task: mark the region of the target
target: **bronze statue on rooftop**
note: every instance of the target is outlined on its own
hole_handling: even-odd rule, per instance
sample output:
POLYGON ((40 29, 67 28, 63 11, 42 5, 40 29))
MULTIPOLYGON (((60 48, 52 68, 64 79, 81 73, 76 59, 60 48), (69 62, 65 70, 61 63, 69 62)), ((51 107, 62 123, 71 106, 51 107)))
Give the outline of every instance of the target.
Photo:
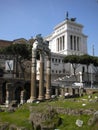
POLYGON ((67 10, 66 15, 66 20, 71 20, 69 21, 75 22, 76 21, 76 17, 75 19, 74 17, 69 19, 69 14, 67 10))

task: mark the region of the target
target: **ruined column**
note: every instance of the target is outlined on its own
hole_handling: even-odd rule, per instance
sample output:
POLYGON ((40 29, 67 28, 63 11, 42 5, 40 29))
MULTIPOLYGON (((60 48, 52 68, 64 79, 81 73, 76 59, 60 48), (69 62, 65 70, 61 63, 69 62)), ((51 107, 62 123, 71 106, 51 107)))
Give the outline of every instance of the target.
POLYGON ((30 102, 34 101, 36 98, 36 49, 32 49, 32 59, 31 72, 31 93, 30 102))
POLYGON ((75 91, 75 93, 78 97, 79 95, 79 88, 76 88, 75 91))
POLYGON ((21 101, 20 99, 20 104, 24 104, 26 102, 25 98, 26 94, 26 92, 27 91, 23 90, 22 89, 20 97, 21 101))
POLYGON ((49 56, 48 58, 46 72, 46 99, 50 99, 51 96, 50 96, 51 82, 51 57, 49 56))
POLYGON ((40 53, 40 74, 39 87, 39 94, 38 98, 39 100, 43 100, 44 98, 44 58, 43 53, 40 53))
POLYGON ((10 97, 10 92, 12 84, 11 83, 7 83, 6 86, 6 99, 5 104, 6 102, 6 106, 7 108, 11 100, 10 97))
POLYGON ((82 76, 82 72, 79 72, 80 76, 80 83, 84 82, 83 81, 82 78, 83 78, 82 76))
POLYGON ((59 95, 59 91, 58 88, 55 88, 55 94, 58 98, 59 95))
POLYGON ((61 95, 63 98, 64 94, 64 88, 61 88, 61 95))
POLYGON ((79 95, 80 97, 83 96, 83 88, 79 88, 79 95))

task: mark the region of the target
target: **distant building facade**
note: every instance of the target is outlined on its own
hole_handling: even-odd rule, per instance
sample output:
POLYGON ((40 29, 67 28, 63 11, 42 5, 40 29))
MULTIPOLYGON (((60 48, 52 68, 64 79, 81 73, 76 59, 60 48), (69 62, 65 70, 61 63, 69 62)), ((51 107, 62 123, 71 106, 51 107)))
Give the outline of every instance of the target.
POLYGON ((87 37, 84 33, 83 35, 83 25, 76 23, 76 21, 73 21, 69 19, 66 20, 57 25, 54 29, 53 33, 49 35, 46 39, 49 41, 49 46, 51 50, 51 52, 62 54, 69 55, 74 55, 72 54, 80 55, 87 54, 87 37))
MULTIPOLYGON (((83 25, 80 24, 75 21, 77 20, 70 19, 68 18, 62 22, 54 27, 54 30, 49 36, 45 37, 45 40, 49 41, 49 47, 51 51, 51 68, 52 82, 53 82, 62 77, 66 76, 73 75, 73 69, 71 65, 71 64, 63 62, 64 57, 68 55, 83 55, 88 53, 87 50, 87 34, 86 36, 83 32, 83 25)), ((87 69, 85 65, 81 65, 77 70, 77 74, 79 74, 79 72, 87 71, 87 69)), ((40 67, 38 62, 38 66, 37 70, 38 76, 39 74, 40 67)), ((70 81, 71 80, 75 79, 71 77, 70 81)), ((46 58, 45 60, 47 60, 46 58)), ((66 80, 68 80, 67 78, 66 80)))

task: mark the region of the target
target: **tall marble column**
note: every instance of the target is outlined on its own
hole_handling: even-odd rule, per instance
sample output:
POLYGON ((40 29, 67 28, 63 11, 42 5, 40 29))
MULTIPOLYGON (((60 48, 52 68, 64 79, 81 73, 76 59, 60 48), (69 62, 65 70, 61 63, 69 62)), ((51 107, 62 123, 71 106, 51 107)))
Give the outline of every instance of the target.
POLYGON ((39 94, 38 98, 39 100, 43 100, 44 98, 44 58, 43 53, 40 53, 40 74, 39 87, 39 94))
POLYGON ((30 102, 34 101, 35 99, 36 101, 36 49, 32 49, 32 59, 31 72, 31 93, 30 102))
POLYGON ((46 71, 46 99, 50 99, 51 95, 50 97, 51 93, 50 95, 51 91, 50 93, 51 85, 51 56, 48 56, 47 66, 46 71))

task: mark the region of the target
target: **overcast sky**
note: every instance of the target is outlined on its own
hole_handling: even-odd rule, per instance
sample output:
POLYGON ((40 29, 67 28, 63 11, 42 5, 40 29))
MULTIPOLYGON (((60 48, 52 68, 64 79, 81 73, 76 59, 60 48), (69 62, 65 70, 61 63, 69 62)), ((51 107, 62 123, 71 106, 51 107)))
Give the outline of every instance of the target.
POLYGON ((92 55, 92 47, 94 43, 95 53, 95 55, 98 56, 98 0, 0 0, 0 39, 7 40, 14 40, 20 38, 31 39, 29 38, 34 37, 38 34, 42 34, 42 36, 46 36, 53 32, 53 28, 56 27, 54 26, 61 22, 65 19, 66 14, 67 10, 69 13, 69 17, 76 17, 77 19, 76 21, 84 26, 83 33, 88 36, 88 53, 92 55))

